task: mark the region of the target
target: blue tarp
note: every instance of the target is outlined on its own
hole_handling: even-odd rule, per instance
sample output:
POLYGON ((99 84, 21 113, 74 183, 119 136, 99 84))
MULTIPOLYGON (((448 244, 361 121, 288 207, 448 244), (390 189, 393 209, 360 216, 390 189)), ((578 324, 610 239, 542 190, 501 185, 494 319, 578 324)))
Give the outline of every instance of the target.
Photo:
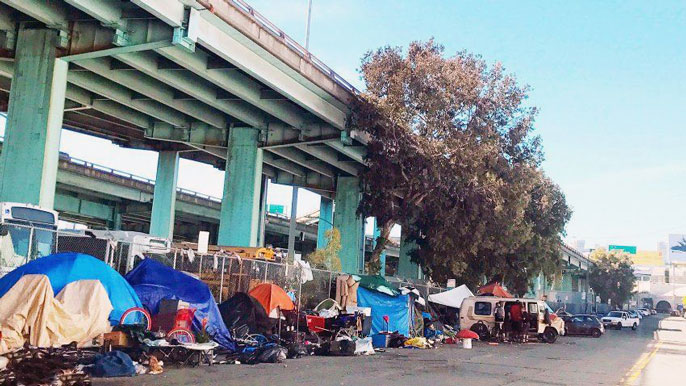
POLYGON ((359 307, 371 307, 372 326, 371 331, 371 335, 376 334, 387 329, 383 316, 387 315, 389 318, 388 330, 392 332, 396 331, 402 335, 409 336, 410 311, 409 306, 409 295, 390 296, 376 291, 368 290, 359 286, 357 293, 357 303, 359 307))
POLYGON ((129 308, 141 306, 141 302, 133 289, 121 275, 101 260, 86 254, 68 252, 50 255, 37 259, 17 268, 0 279, 0 298, 23 276, 29 274, 42 274, 48 276, 55 296, 69 283, 80 280, 99 280, 107 292, 113 307, 109 320, 112 325, 117 325, 123 313, 129 308))
POLYGON ((158 313, 160 301, 164 299, 176 299, 190 303, 191 307, 196 309, 192 327, 194 331, 200 331, 202 327, 202 320, 207 319, 206 332, 220 345, 235 352, 235 345, 224 323, 216 303, 208 286, 204 283, 184 273, 164 265, 152 259, 146 259, 124 277, 137 293, 144 306, 148 308, 153 315, 158 313))

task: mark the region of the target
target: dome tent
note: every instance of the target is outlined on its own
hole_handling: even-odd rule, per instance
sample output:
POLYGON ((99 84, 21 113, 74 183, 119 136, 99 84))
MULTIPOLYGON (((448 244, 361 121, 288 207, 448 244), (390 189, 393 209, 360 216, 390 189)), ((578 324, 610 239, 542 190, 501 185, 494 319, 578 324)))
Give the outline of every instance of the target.
POLYGON ((126 280, 117 272, 104 262, 92 256, 86 254, 66 252, 49 255, 32 261, 17 268, 0 279, 0 298, 9 291, 24 275, 39 274, 47 276, 55 294, 59 293, 70 283, 81 280, 98 280, 104 287, 112 304, 113 308, 108 319, 112 325, 117 325, 123 313, 131 307, 140 307, 141 303, 136 293, 126 280))
POLYGON ((187 274, 172 268, 152 259, 145 259, 135 268, 126 275, 126 279, 140 297, 141 301, 150 311, 153 315, 158 313, 161 300, 166 299, 177 299, 189 303, 191 307, 196 309, 192 325, 193 331, 201 331, 203 324, 203 319, 207 319, 206 332, 220 345, 234 352, 236 347, 225 324, 209 287, 203 282, 187 274))

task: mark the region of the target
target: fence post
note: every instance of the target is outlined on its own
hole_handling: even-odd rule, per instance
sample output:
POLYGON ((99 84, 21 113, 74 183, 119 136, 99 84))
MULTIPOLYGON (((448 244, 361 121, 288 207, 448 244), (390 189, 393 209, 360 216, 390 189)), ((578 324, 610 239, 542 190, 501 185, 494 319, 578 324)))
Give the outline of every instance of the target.
POLYGON ((217 302, 221 303, 222 301, 223 289, 224 277, 225 263, 226 257, 225 254, 222 258, 222 264, 220 278, 220 283, 219 298, 218 296, 219 301, 217 302))
POLYGON ((203 256, 205 256, 201 254, 200 256, 199 263, 198 276, 201 281, 202 278, 202 272, 203 256))
POLYGON ((179 250, 175 248, 174 250, 173 267, 175 269, 176 269, 177 257, 178 251, 179 250))
POLYGON ((331 297, 332 283, 333 272, 329 271, 328 287, 328 291, 327 296, 329 298, 333 298, 331 297))
POLYGON ((267 273, 269 265, 269 263, 265 261, 264 263, 265 267, 264 279, 263 282, 267 283, 267 273))
POLYGON ((302 285, 302 272, 303 268, 302 265, 298 265, 299 269, 297 271, 297 276, 296 276, 298 283, 297 307, 296 326, 296 339, 299 339, 299 329, 300 313, 301 307, 302 285))

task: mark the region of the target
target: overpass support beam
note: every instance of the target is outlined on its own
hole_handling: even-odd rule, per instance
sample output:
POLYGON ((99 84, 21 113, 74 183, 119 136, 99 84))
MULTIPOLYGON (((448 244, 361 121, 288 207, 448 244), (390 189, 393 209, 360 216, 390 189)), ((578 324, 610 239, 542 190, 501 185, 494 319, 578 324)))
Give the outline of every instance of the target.
POLYGON ((260 194, 262 179, 263 150, 258 147, 259 130, 253 128, 235 127, 230 130, 227 153, 225 174, 218 239, 218 244, 222 246, 236 246, 257 247, 260 210, 260 194))
POLYGON ((358 207, 361 197, 359 179, 355 177, 339 177, 336 188, 334 226, 339 229, 341 236, 341 249, 339 253, 342 270, 347 273, 361 273, 363 269, 362 251, 363 231, 363 218, 357 214, 358 207))
POLYGON ((56 47, 58 43, 58 32, 54 30, 21 28, 18 34, 16 54, 14 65, 16 69, 11 86, 4 144, 0 162, 0 201, 26 202, 52 209, 54 205, 56 180, 59 157, 59 147, 67 79, 68 63, 56 58, 56 47))
POLYGON ((150 226, 150 235, 172 239, 173 237, 175 214, 176 193, 177 185, 179 158, 179 151, 160 151, 158 158, 158 162, 154 193, 151 219, 150 226))
POLYGON ((333 200, 323 196, 321 196, 320 201, 320 210, 318 226, 317 244, 317 248, 321 249, 326 247, 328 243, 326 236, 326 232, 333 227, 333 200))
POLYGON ((417 248, 416 244, 412 242, 406 241, 401 228, 401 241, 399 255, 398 271, 397 276, 404 278, 411 279, 419 279, 421 275, 419 265, 411 261, 411 253, 417 248))

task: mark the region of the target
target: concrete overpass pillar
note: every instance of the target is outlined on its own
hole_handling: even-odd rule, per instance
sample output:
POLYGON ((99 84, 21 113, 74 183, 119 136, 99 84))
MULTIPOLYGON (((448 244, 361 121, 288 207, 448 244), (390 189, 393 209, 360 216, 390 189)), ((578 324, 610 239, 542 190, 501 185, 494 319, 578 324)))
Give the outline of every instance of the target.
POLYGON ((262 177, 262 166, 263 150, 258 147, 259 130, 251 128, 231 128, 229 136, 225 176, 219 227, 218 244, 224 246, 239 246, 252 247, 257 246, 260 206, 260 192, 262 177))
POLYGON ((333 227, 333 200, 323 196, 321 196, 320 201, 320 212, 318 226, 317 244, 317 248, 321 249, 326 247, 328 243, 326 236, 326 232, 333 227))
POLYGON ((179 153, 176 151, 159 151, 156 179, 154 193, 150 229, 150 235, 161 237, 173 239, 174 229, 176 195, 179 160, 179 153))
POLYGON ((68 66, 66 62, 56 59, 57 31, 43 28, 33 29, 21 27, 18 34, 14 67, 15 71, 11 86, 4 144, 0 160, 0 201, 12 201, 29 203, 52 209, 54 205, 55 189, 59 157, 59 147, 62 123, 68 66))
POLYGON ((399 258, 398 271, 397 275, 404 278, 413 279, 420 279, 420 273, 419 266, 415 263, 411 261, 411 252, 417 248, 416 244, 412 242, 406 241, 403 235, 401 229, 401 240, 399 254, 399 258))
POLYGON ((341 237, 341 250, 339 254, 343 271, 349 273, 361 273, 363 268, 362 253, 362 243, 364 234, 363 222, 363 218, 357 214, 357 210, 361 196, 359 181, 357 177, 338 177, 335 201, 335 207, 334 226, 340 231, 341 237))
MULTIPOLYGON (((381 233, 381 229, 378 226, 376 217, 374 217, 374 225, 373 230, 374 228, 373 239, 374 237, 373 245, 374 249, 376 246, 376 241, 378 237, 379 237, 381 233)), ((380 258, 380 267, 379 274, 383 276, 385 276, 386 255, 385 251, 381 253, 380 258)))

